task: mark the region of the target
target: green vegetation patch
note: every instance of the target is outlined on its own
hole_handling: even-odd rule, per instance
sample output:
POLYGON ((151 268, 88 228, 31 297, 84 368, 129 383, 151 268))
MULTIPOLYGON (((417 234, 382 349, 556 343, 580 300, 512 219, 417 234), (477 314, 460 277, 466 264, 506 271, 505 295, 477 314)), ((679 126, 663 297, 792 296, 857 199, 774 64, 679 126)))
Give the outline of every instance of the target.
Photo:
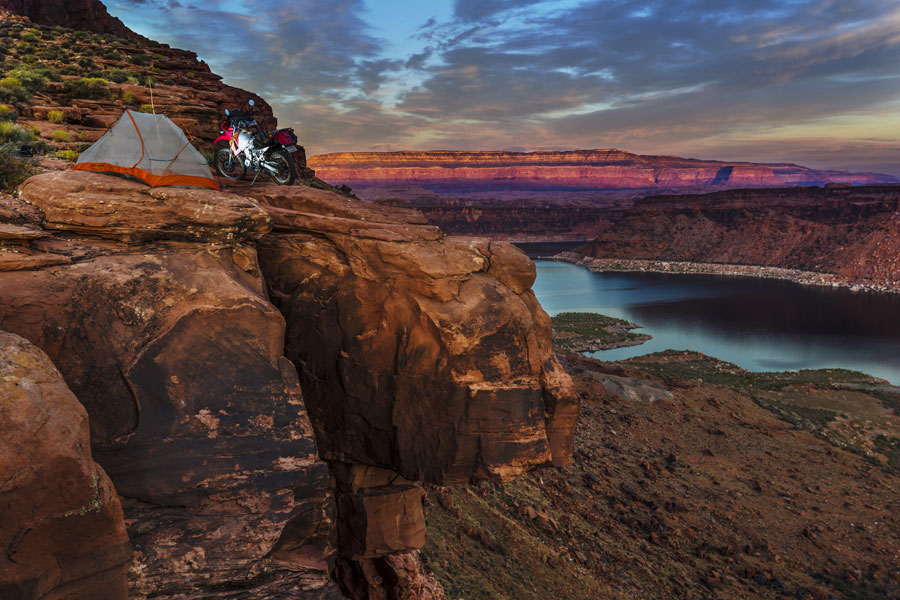
POLYGON ((551 318, 554 344, 566 350, 576 352, 593 351, 640 344, 649 339, 649 335, 633 333, 631 330, 641 327, 625 320, 606 316, 598 313, 578 312, 565 312, 551 318))

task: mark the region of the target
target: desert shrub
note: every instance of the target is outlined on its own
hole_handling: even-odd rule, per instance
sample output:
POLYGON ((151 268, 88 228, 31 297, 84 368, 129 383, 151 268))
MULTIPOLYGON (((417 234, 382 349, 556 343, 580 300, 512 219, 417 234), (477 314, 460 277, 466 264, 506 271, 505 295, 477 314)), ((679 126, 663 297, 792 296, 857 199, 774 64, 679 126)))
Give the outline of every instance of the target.
POLYGON ((55 60, 59 59, 62 55, 62 51, 55 47, 46 47, 41 49, 36 53, 37 57, 46 60, 55 60))
POLYGON ((39 37, 34 33, 30 31, 26 31, 19 36, 22 41, 28 43, 38 43, 39 37))
POLYGON ((96 63, 90 58, 86 56, 82 56, 77 60, 77 64, 81 67, 85 69, 92 69, 96 67, 96 63))
POLYGON ((54 155, 55 157, 74 162, 81 154, 75 150, 67 149, 65 150, 60 150, 55 152, 54 155))
POLYGON ((90 38, 90 33, 89 33, 85 31, 74 31, 72 34, 73 38, 79 40, 86 40, 90 38))
POLYGON ((129 59, 129 63, 140 66, 147 66, 150 62, 150 57, 145 54, 134 54, 129 59))
POLYGON ((60 110, 52 110, 47 113, 47 120, 55 124, 60 124, 64 122, 64 113, 60 110))
POLYGON ((148 104, 144 104, 139 107, 139 112, 151 114, 154 113, 154 109, 152 105, 148 104))
POLYGON ((59 129, 53 131, 51 135, 52 141, 60 143, 63 142, 71 142, 72 138, 70 133, 65 130, 59 129))
POLYGON ((72 65, 65 65, 60 69, 60 73, 64 75, 76 75, 82 72, 79 67, 72 65))
POLYGON ((146 87, 156 85, 157 81, 156 79, 150 76, 146 75, 142 75, 139 80, 139 84, 146 87))
POLYGON ((0 123, 0 146, 12 145, 16 147, 33 142, 35 139, 31 133, 11 122, 5 121, 0 123))
POLYGON ((32 54, 30 54, 23 57, 22 58, 22 62, 27 65, 34 65, 38 63, 37 57, 32 54))
POLYGON ((0 189, 7 191, 12 191, 20 184, 33 175, 37 173, 37 169, 32 161, 17 156, 13 147, 0 147, 0 189))
POLYGON ((59 74, 55 69, 48 67, 33 67, 21 65, 8 72, 8 75, 19 80, 24 87, 30 92, 42 92, 46 87, 47 80, 59 80, 59 74))
POLYGON ((130 75, 131 74, 127 71, 119 69, 110 69, 106 71, 105 75, 107 79, 116 83, 123 83, 127 81, 130 75))
POLYGON ((73 43, 70 39, 66 39, 59 44, 60 48, 67 49, 68 49, 72 48, 73 44, 73 43))
POLYGON ((130 92, 124 92, 121 97, 124 104, 129 105, 133 105, 135 102, 135 97, 133 93, 129 91, 130 92))
POLYGON ((21 105, 27 102, 31 96, 27 89, 23 86, 21 81, 14 77, 8 76, 0 79, 0 102, 7 104, 21 105))
POLYGON ((10 107, 6 105, 0 103, 0 122, 4 121, 8 121, 13 122, 17 119, 17 112, 10 107))
POLYGON ((102 56, 107 59, 111 60, 115 60, 117 61, 123 58, 122 54, 117 50, 113 48, 107 48, 102 51, 102 56))
POLYGON ((36 138, 40 135, 41 131, 40 127, 36 125, 29 125, 26 129, 32 136, 36 138))
POLYGON ((94 77, 82 77, 81 79, 73 81, 67 81, 63 87, 63 95, 68 98, 93 99, 97 100, 106 98, 109 93, 108 83, 105 79, 94 77))
POLYGON ((78 141, 83 142, 92 142, 92 137, 89 131, 85 130, 79 130, 76 135, 78 141))

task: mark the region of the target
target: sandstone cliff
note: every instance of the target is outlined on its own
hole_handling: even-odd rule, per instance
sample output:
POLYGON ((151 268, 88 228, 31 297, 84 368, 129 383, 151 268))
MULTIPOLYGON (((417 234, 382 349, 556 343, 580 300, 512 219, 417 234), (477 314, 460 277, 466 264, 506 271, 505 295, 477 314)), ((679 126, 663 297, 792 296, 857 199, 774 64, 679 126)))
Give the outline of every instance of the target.
MULTIPOLYGON (((441 597, 440 586, 426 575, 414 551, 425 542, 422 482, 448 484, 483 478, 506 480, 535 465, 569 463, 578 399, 550 349, 550 322, 530 291, 535 267, 521 252, 504 243, 447 237, 415 211, 379 208, 336 194, 304 187, 240 186, 231 193, 143 186, 123 179, 86 172, 58 172, 35 176, 22 185, 19 197, 0 200, 0 327, 36 343, 54 362, 89 415, 92 452, 118 491, 134 554, 127 581, 132 597, 186 598, 193 589, 206 597, 309 598, 337 597, 332 574, 352 598, 441 597)), ((0 584, 22 593, 24 578, 12 574, 0 584)))
POLYGON ((765 164, 695 160, 669 156, 647 156, 612 149, 557 152, 470 152, 462 151, 334 153, 311 157, 309 163, 323 179, 333 184, 365 185, 410 184, 448 190, 483 189, 561 190, 612 189, 658 189, 692 187, 730 187, 804 185, 816 185, 832 182, 859 184, 893 182, 895 178, 884 175, 815 170, 792 164, 765 164))
POLYGON ((835 182, 858 184, 892 182, 892 176, 814 170, 791 164, 726 163, 665 156, 643 156, 617 150, 584 150, 565 152, 454 152, 450 151, 322 154, 308 160, 321 178, 333 184, 349 184, 360 198, 383 204, 420 209, 429 221, 448 233, 489 236, 495 239, 522 241, 581 241, 595 238, 621 217, 622 210, 636 198, 659 193, 683 194, 742 187, 807 186, 835 182))
POLYGON ((587 257, 603 259, 641 259, 769 266, 833 274, 846 283, 900 288, 900 185, 851 187, 841 186, 756 190, 734 190, 694 196, 657 196, 639 200, 624 215, 621 221, 598 237, 586 252, 587 257))

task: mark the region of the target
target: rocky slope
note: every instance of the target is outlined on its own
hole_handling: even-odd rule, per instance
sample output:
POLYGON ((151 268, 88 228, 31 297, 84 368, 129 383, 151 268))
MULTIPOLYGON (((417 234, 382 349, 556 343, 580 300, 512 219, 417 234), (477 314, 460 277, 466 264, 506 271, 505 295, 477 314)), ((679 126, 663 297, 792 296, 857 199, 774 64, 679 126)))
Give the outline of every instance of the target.
MULTIPOLYGON (((448 484, 483 478, 504 481, 536 465, 570 462, 577 400, 570 380, 551 353, 549 320, 530 292, 535 268, 522 253, 507 244, 447 237, 412 211, 380 209, 334 193, 305 187, 243 186, 231 193, 146 186, 119 178, 84 172, 63 171, 35 176, 0 204, 0 327, 26 338, 47 353, 90 416, 91 448, 119 494, 133 554, 127 582, 132 597, 186 598, 198 590, 207 598, 339 597, 332 575, 351 597, 443 596, 414 553, 425 541, 421 482, 448 484)), ((0 588, 29 594, 25 577, 1 566, 0 588)))
POLYGON ((109 34, 122 38, 135 40, 143 38, 129 29, 118 19, 110 15, 103 4, 94 0, 64 0, 60 1, 34 0, 0 0, 0 10, 28 17, 33 22, 50 26, 57 26, 103 34, 109 34))
POLYGON ((639 259, 766 266, 831 274, 836 282, 900 290, 900 216, 900 185, 881 186, 836 186, 759 190, 734 190, 696 196, 658 196, 638 200, 616 225, 603 233, 584 253, 590 259, 639 259))
POLYGON ((614 204, 607 206, 584 201, 558 202, 537 198, 509 200, 442 199, 433 194, 426 197, 402 200, 392 199, 375 200, 380 205, 413 208, 421 212, 429 222, 449 233, 489 237, 493 239, 521 242, 540 241, 592 241, 621 217, 623 209, 614 204))
MULTIPOLYGON (((210 150, 219 134, 225 108, 246 108, 250 98, 255 101, 254 111, 261 126, 270 130, 278 126, 269 104, 256 94, 224 84, 194 52, 172 48, 127 32, 107 31, 101 18, 95 34, 52 26, 54 19, 45 18, 35 23, 21 17, 32 4, 44 10, 71 16, 69 27, 83 27, 81 12, 68 12, 64 6, 26 2, 23 9, 14 1, 12 7, 18 14, 0 13, 0 46, 5 52, 0 77, 12 77, 14 81, 0 90, 0 103, 13 113, 17 124, 35 135, 38 143, 47 145, 61 156, 73 161, 79 152, 98 139, 121 116, 124 109, 150 111, 165 114, 188 133, 200 150, 210 150)), ((311 178, 314 174, 306 168, 305 150, 293 154, 302 177, 311 178)), ((72 1, 67 4, 90 7, 84 11, 107 12, 100 2, 72 1)))
POLYGON ((583 400, 577 433, 575 464, 563 469, 534 472, 504 486, 486 483, 450 489, 430 489, 426 514, 430 535, 423 553, 451 598, 581 599, 716 599, 887 600, 900 597, 900 521, 900 396, 897 389, 860 374, 837 370, 784 373, 749 373, 727 363, 693 353, 666 352, 611 365, 569 354, 562 357, 583 400))

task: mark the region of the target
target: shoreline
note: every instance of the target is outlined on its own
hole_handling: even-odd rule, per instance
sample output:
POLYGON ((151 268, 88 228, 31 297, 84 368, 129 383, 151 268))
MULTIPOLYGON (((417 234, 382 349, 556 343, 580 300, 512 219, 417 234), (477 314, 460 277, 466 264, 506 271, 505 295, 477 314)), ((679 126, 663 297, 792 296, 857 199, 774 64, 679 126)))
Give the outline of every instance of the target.
POLYGON ((622 259, 592 258, 572 252, 562 252, 556 255, 537 258, 579 265, 593 272, 641 272, 748 277, 785 280, 802 285, 837 288, 844 288, 854 291, 889 293, 895 294, 900 293, 900 287, 894 287, 878 284, 864 284, 847 281, 834 274, 767 266, 713 263, 701 263, 686 261, 671 261, 640 259, 622 259))

